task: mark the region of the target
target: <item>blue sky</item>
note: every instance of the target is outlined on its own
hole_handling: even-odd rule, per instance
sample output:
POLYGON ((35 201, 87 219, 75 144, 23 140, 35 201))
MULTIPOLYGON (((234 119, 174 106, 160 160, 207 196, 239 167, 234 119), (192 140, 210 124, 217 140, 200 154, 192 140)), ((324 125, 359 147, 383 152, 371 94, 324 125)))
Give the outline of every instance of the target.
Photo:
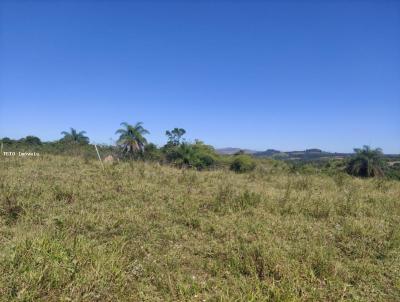
POLYGON ((93 142, 106 143, 116 139, 114 133, 122 121, 131 122, 142 121, 150 133, 149 140, 160 145, 165 143, 165 130, 175 127, 185 127, 189 141, 197 138, 217 147, 238 147, 262 150, 270 148, 289 150, 317 147, 325 150, 346 152, 365 144, 383 148, 386 153, 400 153, 400 1, 241 1, 72 1, 1 1, 0 6, 0 135, 15 138, 33 134, 47 140, 60 139, 60 132, 71 127, 86 131, 93 142))

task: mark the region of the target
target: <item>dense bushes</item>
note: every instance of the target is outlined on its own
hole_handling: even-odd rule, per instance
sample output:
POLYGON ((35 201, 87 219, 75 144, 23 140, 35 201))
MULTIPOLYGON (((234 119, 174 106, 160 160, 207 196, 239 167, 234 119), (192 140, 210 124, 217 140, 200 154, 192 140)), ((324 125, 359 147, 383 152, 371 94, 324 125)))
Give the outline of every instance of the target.
POLYGON ((145 145, 143 155, 144 160, 153 161, 161 161, 162 159, 162 154, 160 150, 161 149, 158 149, 156 145, 152 143, 148 143, 150 144, 145 145))
POLYGON ((213 147, 206 145, 202 141, 197 141, 193 144, 187 143, 182 143, 178 145, 167 144, 167 145, 163 147, 163 152, 165 156, 165 161, 179 167, 191 167, 200 170, 211 167, 215 166, 218 161, 218 156, 215 151, 213 147))
POLYGON ((212 146, 207 145, 197 139, 194 143, 187 143, 183 137, 186 132, 183 128, 175 128, 170 131, 166 131, 166 135, 168 138, 167 144, 161 148, 164 157, 164 161, 179 167, 195 168, 201 170, 215 166, 219 159, 219 157, 212 146))
MULTIPOLYGON (((35 152, 41 155, 56 155, 79 156, 86 158, 97 158, 97 154, 93 145, 86 143, 81 143, 69 142, 62 140, 50 142, 42 142, 38 143, 38 141, 34 139, 33 140, 24 138, 19 140, 2 139, 3 147, 3 151, 8 152, 16 152, 18 155, 18 152, 35 152)), ((102 157, 104 157, 111 154, 115 154, 116 148, 112 146, 106 145, 98 145, 98 148, 102 157)))
POLYGON ((385 171, 385 176, 390 179, 399 180, 400 180, 400 163, 396 163, 391 165, 386 166, 385 171))
POLYGON ((256 168, 256 164, 255 161, 250 156, 246 155, 242 154, 244 155, 238 155, 234 156, 234 158, 230 166, 230 169, 238 173, 242 173, 254 170, 255 166, 256 168))

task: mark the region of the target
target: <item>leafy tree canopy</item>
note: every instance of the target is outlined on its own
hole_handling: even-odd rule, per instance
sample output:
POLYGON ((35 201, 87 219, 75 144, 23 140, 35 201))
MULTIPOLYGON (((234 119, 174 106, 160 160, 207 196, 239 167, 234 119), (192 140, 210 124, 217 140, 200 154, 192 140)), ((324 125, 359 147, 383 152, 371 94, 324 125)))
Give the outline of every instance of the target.
POLYGON ((41 138, 39 138, 35 136, 27 136, 21 140, 23 141, 21 142, 27 143, 25 144, 36 145, 41 145, 42 143, 40 139, 41 138))
POLYGON ((182 138, 183 136, 186 132, 183 128, 174 128, 173 130, 169 131, 167 129, 166 134, 166 135, 168 138, 168 143, 166 144, 176 146, 181 144, 183 140, 182 138))
POLYGON ((0 140, 4 143, 5 143, 9 144, 13 142, 13 140, 8 137, 4 137, 0 140))

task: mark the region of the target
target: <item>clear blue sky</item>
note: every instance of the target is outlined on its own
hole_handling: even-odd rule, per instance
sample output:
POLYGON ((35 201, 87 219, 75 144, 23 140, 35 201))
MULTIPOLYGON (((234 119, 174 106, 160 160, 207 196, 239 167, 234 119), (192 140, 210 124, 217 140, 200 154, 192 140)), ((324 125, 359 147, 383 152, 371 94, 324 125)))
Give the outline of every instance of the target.
POLYGON ((6 1, 0 2, 0 135, 16 138, 32 134, 47 140, 60 139, 60 132, 71 127, 86 131, 92 140, 99 143, 109 143, 120 123, 142 121, 150 133, 149 140, 160 145, 165 142, 165 130, 175 127, 186 128, 189 140, 198 138, 217 147, 238 147, 262 150, 269 148, 288 150, 316 147, 331 151, 349 151, 364 144, 382 147, 386 153, 400 153, 400 1, 196 1, 142 1, 6 1))

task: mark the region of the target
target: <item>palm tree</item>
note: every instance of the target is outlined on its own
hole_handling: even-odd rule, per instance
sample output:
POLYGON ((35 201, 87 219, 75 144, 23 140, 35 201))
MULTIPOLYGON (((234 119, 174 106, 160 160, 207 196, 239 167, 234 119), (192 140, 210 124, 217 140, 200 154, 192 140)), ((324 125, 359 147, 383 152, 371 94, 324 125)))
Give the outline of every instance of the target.
POLYGON ((143 153, 144 146, 148 143, 144 135, 149 134, 148 130, 144 129, 141 122, 136 123, 134 126, 124 122, 120 124, 125 128, 118 129, 115 133, 120 135, 117 144, 122 146, 124 152, 128 154, 143 153))
POLYGON ((67 142, 78 143, 85 143, 85 144, 89 143, 89 139, 86 135, 85 137, 86 131, 81 131, 79 132, 73 128, 70 128, 70 132, 64 131, 60 133, 65 136, 60 140, 67 142))
POLYGON ((347 165, 347 172, 352 175, 366 177, 384 176, 384 170, 383 172, 384 163, 382 159, 383 154, 381 148, 372 149, 368 146, 364 145, 362 149, 354 149, 355 154, 349 161, 347 165))

